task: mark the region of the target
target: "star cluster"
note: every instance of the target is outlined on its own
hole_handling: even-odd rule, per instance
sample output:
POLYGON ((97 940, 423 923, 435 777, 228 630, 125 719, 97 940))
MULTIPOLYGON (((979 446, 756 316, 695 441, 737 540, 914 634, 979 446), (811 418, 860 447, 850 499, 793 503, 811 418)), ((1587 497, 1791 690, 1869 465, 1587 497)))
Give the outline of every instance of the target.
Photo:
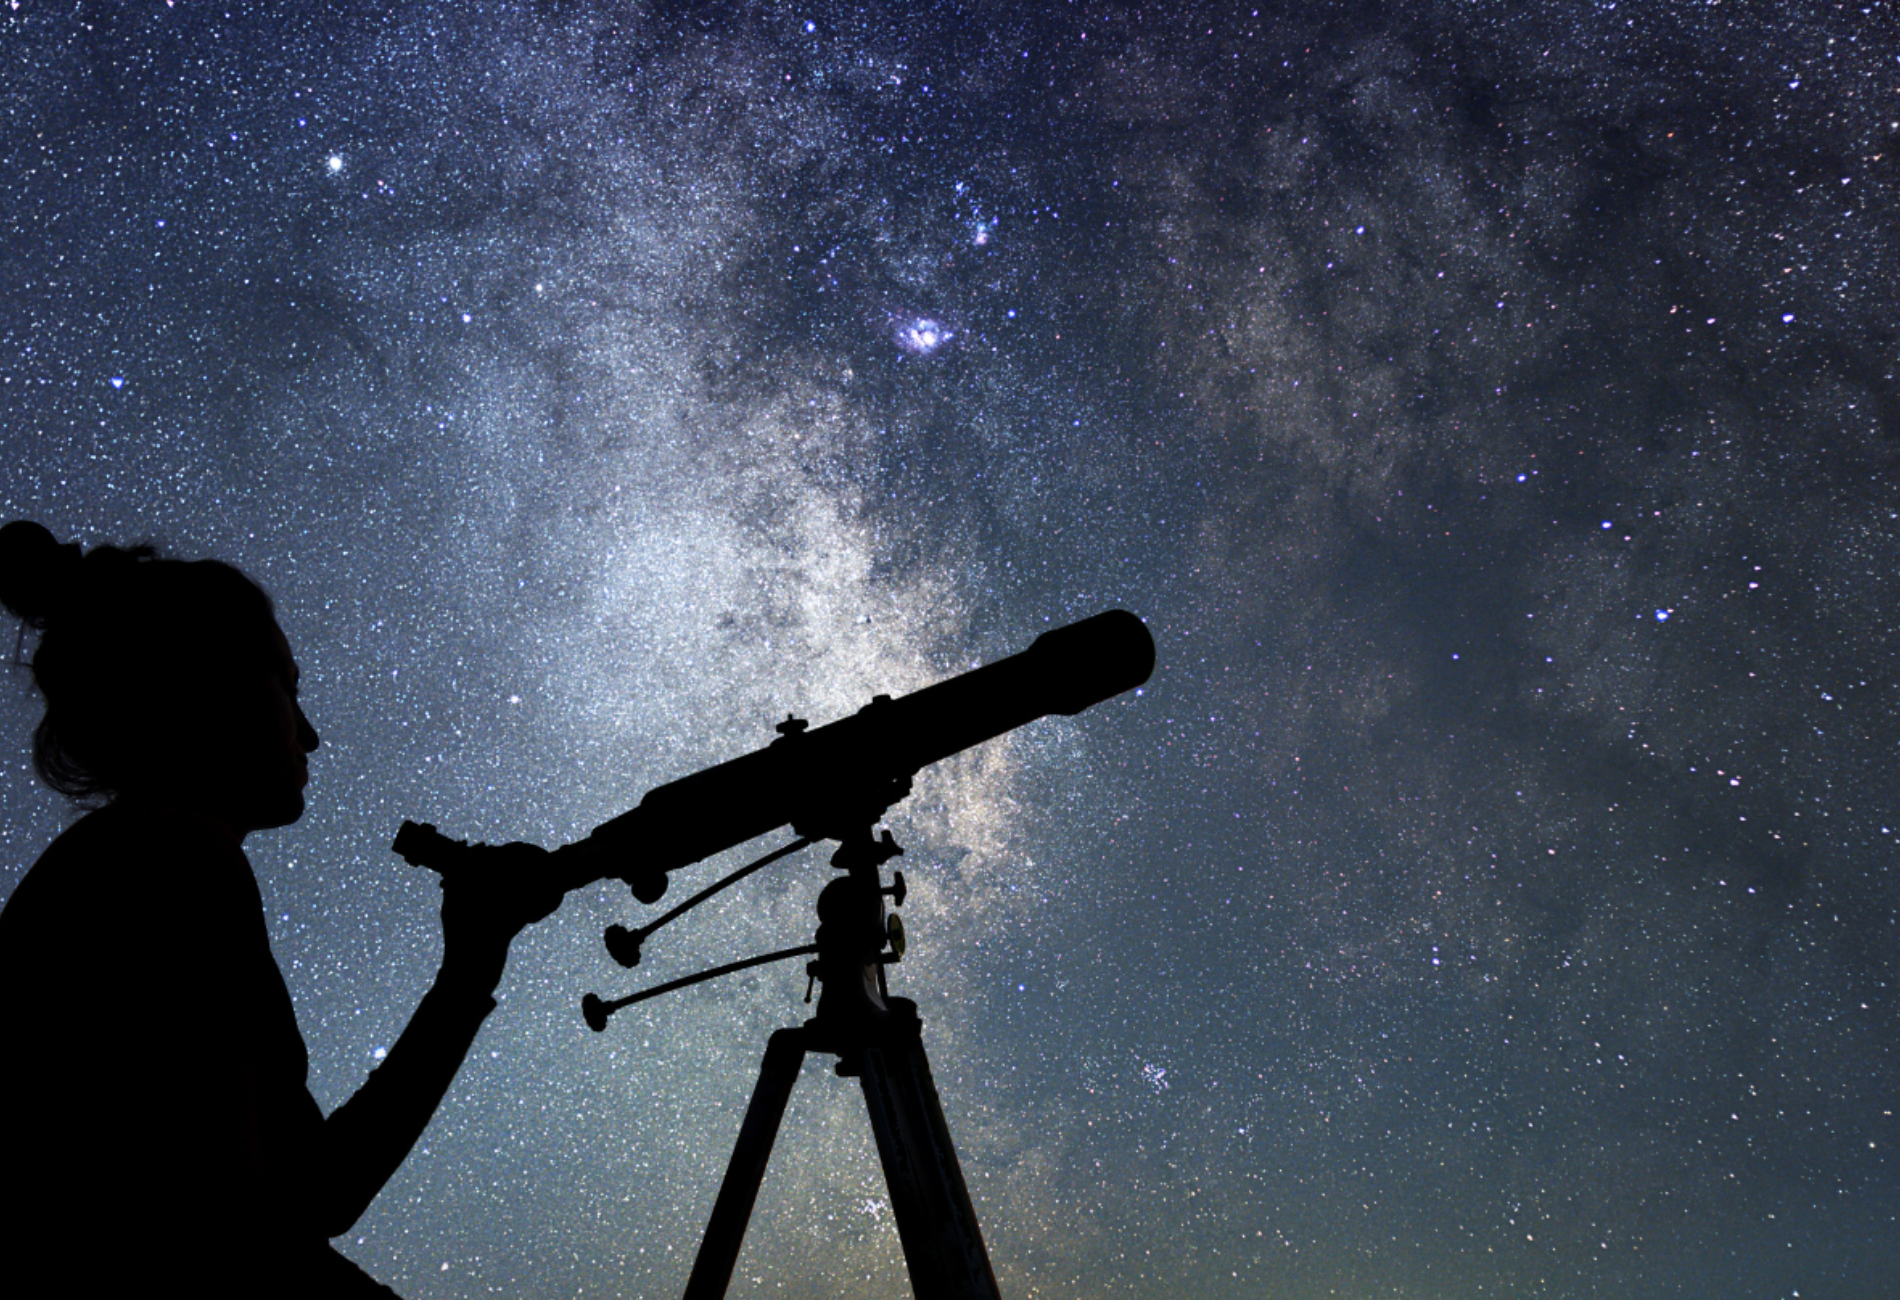
MULTIPOLYGON (((1142 694, 1038 724, 933 768, 889 821, 907 852, 909 952, 892 984, 913 998, 1005 1295, 1875 1297, 1900 1280, 1900 990, 1895 611, 1900 608, 1900 33, 1882 5, 1534 3, 932 7, 551 3, 50 7, 24 0, 0 14, 0 505, 88 542, 146 540, 239 563, 275 595, 322 735, 306 822, 250 846, 325 1106, 345 1099, 397 1035, 440 959, 432 884, 384 849, 405 816, 475 839, 572 841, 661 783, 764 744, 787 711, 820 723, 1021 648, 1048 627, 1119 605, 1148 619, 1160 664, 1142 694)), ((406 1296, 668 1294, 682 1287, 768 1033, 803 1017, 801 972, 771 966, 627 1010, 593 1036, 577 1003, 809 938, 818 857, 766 872, 654 941, 637 972, 607 960, 599 931, 646 914, 620 890, 586 890, 516 946, 500 1007, 422 1144, 342 1248, 406 1296)), ((904 1268, 859 1094, 813 1062, 794 1095, 732 1294, 886 1296, 904 1268)), ((0 799, 3 891, 72 814, 30 778, 31 682, 16 670, 0 708, 14 751, 0 799)))

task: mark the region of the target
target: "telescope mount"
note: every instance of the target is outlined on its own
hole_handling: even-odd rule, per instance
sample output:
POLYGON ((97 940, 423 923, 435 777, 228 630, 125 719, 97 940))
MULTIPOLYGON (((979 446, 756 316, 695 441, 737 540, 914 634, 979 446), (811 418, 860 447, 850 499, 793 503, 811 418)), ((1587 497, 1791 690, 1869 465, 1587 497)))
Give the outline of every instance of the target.
MULTIPOLYGON (((808 1052, 837 1056, 836 1074, 859 1079, 882 1164, 895 1220, 916 1300, 1001 1300, 926 1055, 915 1002, 889 996, 884 967, 902 958, 904 943, 901 923, 883 907, 886 896, 901 906, 905 888, 901 871, 887 887, 880 876, 881 865, 902 853, 887 830, 879 839, 865 826, 841 840, 831 864, 845 871, 819 893, 815 943, 707 971, 608 1004, 591 995, 583 1002, 588 1023, 598 1031, 614 1009, 654 994, 762 962, 815 952, 806 970, 822 987, 814 1016, 798 1026, 771 1033, 756 1082, 686 1288, 684 1300, 721 1300, 730 1282, 784 1112, 808 1052)), ((609 948, 638 960, 638 944, 645 934, 700 900, 698 896, 637 934, 610 933, 609 948)), ((704 892, 708 895, 753 867, 704 892)))

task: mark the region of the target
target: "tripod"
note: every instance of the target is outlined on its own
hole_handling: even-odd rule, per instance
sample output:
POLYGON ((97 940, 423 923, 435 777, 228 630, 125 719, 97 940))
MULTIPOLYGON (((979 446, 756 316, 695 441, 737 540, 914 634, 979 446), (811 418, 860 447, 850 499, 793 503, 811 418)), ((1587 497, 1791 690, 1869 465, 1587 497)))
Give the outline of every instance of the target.
MULTIPOLYGON (((882 1042, 859 1044, 860 1075, 916 1300, 997 1300, 999 1294, 919 1036, 914 1003, 897 998, 882 1042)), ((758 1079, 685 1292, 685 1300, 716 1300, 725 1294, 783 1113, 807 1052, 837 1050, 815 1041, 814 1023, 776 1031, 770 1037, 758 1079)))
MULTIPOLYGON (((582 1002, 587 1023, 598 1033, 618 1008, 691 984, 794 955, 817 954, 807 973, 825 985, 813 1019, 773 1033, 685 1293, 685 1300, 722 1300, 730 1281, 778 1129, 807 1052, 836 1054, 838 1075, 860 1078, 916 1300, 1001 1300, 923 1047, 915 1002, 889 997, 883 967, 904 954, 903 926, 884 912, 884 895, 900 906, 906 891, 901 871, 883 887, 878 867, 902 852, 888 833, 874 840, 868 825, 858 821, 859 829, 842 838, 831 863, 847 872, 820 891, 815 943, 717 967, 608 1003, 590 993, 582 1002)), ((642 941, 655 929, 751 872, 812 842, 803 837, 721 881, 637 932, 614 927, 608 932, 608 948, 624 966, 638 963, 642 941)))
POLYGON ((860 1078, 916 1300, 998 1300, 999 1293, 922 1044, 915 1003, 888 997, 883 965, 902 956, 902 926, 884 920, 883 895, 902 901, 902 876, 892 888, 882 887, 877 868, 900 851, 887 834, 876 842, 867 830, 844 842, 831 860, 850 874, 827 884, 818 901, 817 959, 807 970, 825 985, 814 1017, 801 1026, 773 1032, 685 1293, 685 1300, 720 1300, 729 1283, 780 1123, 807 1052, 838 1055, 837 1074, 860 1078))
POLYGON ((609 1002, 591 993, 583 998, 583 1017, 599 1033, 616 1010, 689 985, 796 955, 817 954, 807 973, 825 985, 814 1016, 802 1026, 773 1032, 685 1293, 685 1300, 721 1300, 727 1290, 786 1105, 808 1051, 837 1055, 837 1073, 861 1082, 916 1300, 1001 1300, 925 1054, 914 1001, 890 998, 883 967, 904 955, 904 933, 896 915, 885 917, 883 897, 901 906, 906 892, 901 871, 888 888, 881 883, 880 865, 902 853, 888 831, 875 840, 861 804, 859 814, 831 822, 856 827, 844 836, 805 828, 800 839, 735 872, 637 931, 611 926, 605 939, 610 953, 625 967, 639 963, 643 942, 652 932, 749 874, 824 837, 840 839, 831 864, 847 871, 820 892, 815 943, 722 965, 609 1002))

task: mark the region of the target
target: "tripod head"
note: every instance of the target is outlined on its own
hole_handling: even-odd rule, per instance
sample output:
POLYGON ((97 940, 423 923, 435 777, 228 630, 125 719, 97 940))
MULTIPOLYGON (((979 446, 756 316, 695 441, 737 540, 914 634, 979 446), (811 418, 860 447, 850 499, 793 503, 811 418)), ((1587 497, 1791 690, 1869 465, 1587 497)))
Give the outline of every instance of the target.
MULTIPOLYGON (((908 893, 902 872, 893 872, 894 884, 884 887, 877 871, 882 863, 902 854, 888 830, 875 840, 867 827, 858 835, 847 837, 832 857, 832 864, 849 872, 825 885, 816 904, 819 923, 813 943, 722 965, 609 1002, 592 993, 583 996, 583 1019, 596 1032, 602 1032, 610 1015, 623 1007, 743 969, 796 956, 816 955, 806 970, 813 984, 824 980, 827 993, 820 1000, 814 1026, 840 1028, 846 1043, 861 1037, 864 1025, 886 1016, 888 992, 883 966, 902 959, 906 942, 899 918, 884 911, 883 898, 888 896, 900 907, 908 893)), ((639 963, 641 943, 651 931, 745 876, 811 843, 803 838, 741 869, 637 932, 611 926, 604 939, 610 954, 624 967, 639 963)))

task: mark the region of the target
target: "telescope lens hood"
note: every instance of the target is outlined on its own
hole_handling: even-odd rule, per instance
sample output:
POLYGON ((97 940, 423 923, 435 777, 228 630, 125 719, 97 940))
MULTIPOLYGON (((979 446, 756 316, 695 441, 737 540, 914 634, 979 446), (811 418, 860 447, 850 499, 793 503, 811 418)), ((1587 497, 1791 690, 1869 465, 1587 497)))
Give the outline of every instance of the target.
POLYGON ((1127 610, 1114 609, 1042 634, 1023 655, 1041 662, 1036 694, 1049 711, 1071 716, 1147 681, 1155 666, 1155 644, 1142 619, 1127 610))

